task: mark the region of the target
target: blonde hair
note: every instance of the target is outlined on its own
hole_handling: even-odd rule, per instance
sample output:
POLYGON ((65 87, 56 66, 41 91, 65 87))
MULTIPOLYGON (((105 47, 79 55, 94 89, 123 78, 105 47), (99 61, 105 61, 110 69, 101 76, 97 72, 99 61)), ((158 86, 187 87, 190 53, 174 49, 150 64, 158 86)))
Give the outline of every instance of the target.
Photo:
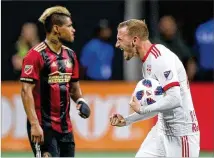
POLYGON ((56 7, 47 8, 43 13, 38 20, 42 23, 45 24, 45 22, 47 18, 48 17, 52 15, 53 14, 63 14, 69 16, 71 16, 70 12, 64 7, 60 6, 54 6, 56 7))
POLYGON ((142 40, 147 40, 149 37, 149 32, 147 26, 145 22, 145 20, 132 19, 122 22, 118 25, 118 29, 123 27, 127 27, 128 33, 131 36, 137 36, 142 40))

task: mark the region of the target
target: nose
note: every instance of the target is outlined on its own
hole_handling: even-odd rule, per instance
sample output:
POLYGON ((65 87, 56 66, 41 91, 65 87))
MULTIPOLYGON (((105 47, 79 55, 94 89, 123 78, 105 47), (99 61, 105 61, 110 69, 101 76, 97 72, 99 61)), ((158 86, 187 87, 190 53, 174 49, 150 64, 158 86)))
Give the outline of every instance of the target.
POLYGON ((76 32, 76 31, 73 27, 72 32, 76 32))

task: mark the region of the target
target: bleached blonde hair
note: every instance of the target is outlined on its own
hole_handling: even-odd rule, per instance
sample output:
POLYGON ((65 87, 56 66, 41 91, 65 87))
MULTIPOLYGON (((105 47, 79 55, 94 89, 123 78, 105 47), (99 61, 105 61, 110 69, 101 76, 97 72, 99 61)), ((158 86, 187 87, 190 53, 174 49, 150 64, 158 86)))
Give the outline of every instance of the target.
POLYGON ((69 16, 71 16, 71 14, 67 9, 67 8, 60 6, 53 6, 55 7, 48 8, 45 10, 38 20, 42 23, 45 24, 45 22, 47 18, 48 17, 52 15, 53 14, 57 14, 55 13, 59 14, 63 14, 69 16))

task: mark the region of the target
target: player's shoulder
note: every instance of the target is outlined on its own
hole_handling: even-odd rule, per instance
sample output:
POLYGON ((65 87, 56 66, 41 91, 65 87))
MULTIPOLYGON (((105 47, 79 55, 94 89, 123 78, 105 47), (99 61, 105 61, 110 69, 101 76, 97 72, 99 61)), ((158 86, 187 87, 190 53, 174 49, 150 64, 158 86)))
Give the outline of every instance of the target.
POLYGON ((166 66, 170 66, 171 63, 175 61, 174 60, 175 54, 169 49, 165 46, 161 44, 155 44, 152 49, 151 52, 151 53, 153 56, 151 64, 153 68, 157 69, 161 69, 162 67, 168 65, 166 66))
POLYGON ((45 42, 42 42, 38 44, 33 47, 30 51, 33 52, 38 52, 39 53, 47 48, 47 46, 45 42))
POLYGON ((170 51, 167 47, 162 44, 155 44, 155 47, 163 56, 165 52, 169 52, 170 51))
POLYGON ((173 55, 174 57, 174 53, 169 49, 165 46, 161 44, 154 44, 151 50, 151 53, 154 57, 154 59, 162 60, 172 58, 173 55))
POLYGON ((152 44, 152 45, 149 50, 147 54, 147 55, 151 54, 149 55, 153 58, 151 59, 157 59, 161 56, 162 56, 163 51, 160 45, 161 44, 152 44))
POLYGON ((40 56, 40 52, 48 47, 47 46, 44 42, 42 42, 38 44, 31 48, 26 55, 25 58, 36 58, 40 56))

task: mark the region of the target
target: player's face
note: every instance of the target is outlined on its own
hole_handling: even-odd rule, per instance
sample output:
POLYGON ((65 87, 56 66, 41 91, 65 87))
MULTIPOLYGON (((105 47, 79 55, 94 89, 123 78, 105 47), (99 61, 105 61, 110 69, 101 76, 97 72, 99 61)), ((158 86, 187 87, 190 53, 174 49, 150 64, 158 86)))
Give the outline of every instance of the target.
POLYGON ((136 51, 134 47, 132 41, 133 43, 133 39, 132 37, 128 35, 128 29, 127 31, 126 27, 122 27, 124 28, 119 28, 118 31, 117 38, 116 47, 122 50, 124 54, 124 58, 125 60, 129 60, 134 56, 136 51))
POLYGON ((72 42, 74 41, 74 37, 75 29, 73 27, 72 22, 70 17, 66 17, 64 21, 64 24, 63 25, 58 27, 58 36, 59 40, 68 42, 72 42))

